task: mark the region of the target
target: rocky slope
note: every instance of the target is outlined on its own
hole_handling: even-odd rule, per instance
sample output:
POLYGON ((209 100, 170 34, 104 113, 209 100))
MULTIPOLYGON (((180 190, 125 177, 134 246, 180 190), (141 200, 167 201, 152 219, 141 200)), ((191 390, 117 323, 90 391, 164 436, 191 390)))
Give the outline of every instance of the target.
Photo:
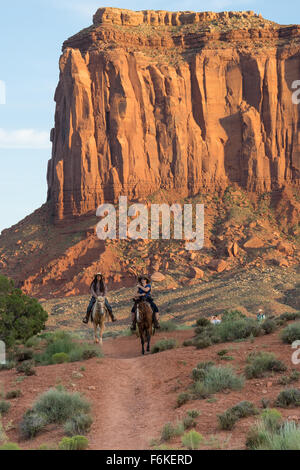
POLYGON ((266 20, 252 12, 210 13, 151 11, 136 12, 111 8, 101 8, 95 13, 93 25, 64 42, 60 65, 60 78, 55 97, 56 103, 55 127, 52 132, 53 152, 48 171, 48 198, 56 220, 93 212, 102 200, 116 200, 120 194, 127 194, 132 198, 143 198, 161 188, 172 189, 183 195, 194 195, 204 190, 217 189, 233 182, 250 191, 264 192, 280 187, 299 183, 300 167, 299 128, 299 107, 292 102, 292 83, 300 77, 300 26, 281 26, 266 20))

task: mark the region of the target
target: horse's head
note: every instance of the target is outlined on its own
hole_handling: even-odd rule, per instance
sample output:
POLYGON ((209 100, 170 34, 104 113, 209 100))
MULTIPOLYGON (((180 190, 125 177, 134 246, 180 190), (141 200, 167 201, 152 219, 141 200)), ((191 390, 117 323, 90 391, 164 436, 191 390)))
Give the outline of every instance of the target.
POLYGON ((105 297, 101 296, 100 296, 96 298, 96 302, 97 308, 101 315, 104 315, 105 311, 104 309, 105 307, 105 297))

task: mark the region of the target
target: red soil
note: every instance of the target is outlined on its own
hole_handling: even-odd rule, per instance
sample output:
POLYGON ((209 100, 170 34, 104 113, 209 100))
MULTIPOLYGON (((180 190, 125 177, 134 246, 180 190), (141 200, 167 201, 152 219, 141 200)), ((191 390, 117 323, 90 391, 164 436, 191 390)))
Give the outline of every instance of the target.
MULTIPOLYGON (((18 426, 23 414, 42 392, 60 383, 70 390, 75 390, 83 393, 92 404, 93 426, 88 436, 90 449, 149 449, 151 439, 159 439, 162 428, 167 422, 183 418, 189 409, 197 409, 201 414, 197 421, 197 430, 204 435, 206 443, 203 448, 217 448, 244 449, 246 433, 256 418, 248 418, 240 420, 233 431, 227 432, 218 430, 217 414, 242 400, 250 400, 260 407, 262 398, 270 399, 272 403, 283 387, 277 384, 279 373, 270 378, 247 380, 243 390, 216 394, 216 401, 199 400, 191 401, 180 408, 175 408, 177 395, 186 390, 191 381, 190 375, 193 367, 200 361, 212 360, 219 364, 228 365, 215 354, 220 350, 225 348, 231 350, 228 354, 235 359, 228 363, 233 365, 239 372, 243 372, 247 355, 256 350, 273 351, 277 357, 285 362, 289 370, 296 367, 291 362, 291 346, 282 344, 277 332, 271 335, 258 338, 253 342, 219 344, 203 350, 197 350, 193 347, 183 347, 152 355, 141 356, 139 340, 134 337, 124 337, 106 340, 103 347, 105 358, 77 363, 38 367, 36 376, 26 378, 23 382, 16 384, 16 371, 5 371, 0 373, 0 383, 6 392, 18 388, 22 389, 23 396, 11 402, 13 407, 3 420, 5 426, 13 427, 7 433, 11 441, 18 442, 18 426), (83 378, 75 378, 71 375, 74 371, 81 372, 83 378), (79 371, 82 365, 86 370, 79 371)), ((52 426, 32 441, 19 442, 20 446, 25 449, 36 448, 43 443, 56 445, 63 436, 63 431, 61 427, 52 426)), ((167 333, 161 333, 154 337, 153 342, 164 337, 175 337, 181 345, 183 340, 191 337, 194 333, 190 330, 167 333)), ((285 418, 292 417, 300 420, 300 409, 280 410, 285 418)), ((171 447, 181 445, 178 441, 170 443, 171 447)), ((291 386, 299 387, 299 382, 291 386)))

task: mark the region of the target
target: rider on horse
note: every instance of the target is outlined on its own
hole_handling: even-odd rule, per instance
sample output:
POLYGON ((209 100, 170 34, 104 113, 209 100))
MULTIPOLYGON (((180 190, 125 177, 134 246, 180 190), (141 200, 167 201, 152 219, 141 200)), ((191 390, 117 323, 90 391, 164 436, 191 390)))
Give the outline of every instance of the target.
POLYGON ((83 323, 88 323, 91 312, 94 305, 97 297, 101 296, 105 297, 105 305, 108 311, 112 321, 113 322, 117 321, 113 314, 112 309, 106 297, 107 291, 107 289, 105 283, 104 277, 101 273, 97 273, 94 278, 90 286, 90 290, 92 295, 90 302, 88 306, 86 315, 83 319, 83 323))
MULTIPOLYGON (((152 309, 153 313, 153 322, 156 329, 160 328, 159 321, 159 311, 151 296, 151 283, 148 278, 144 276, 140 276, 138 279, 137 290, 138 288, 138 298, 143 299, 149 303, 152 309)), ((136 313, 137 307, 137 303, 135 302, 133 307, 131 311, 132 315, 132 321, 131 330, 134 331, 136 330, 136 326, 137 318, 136 313)))

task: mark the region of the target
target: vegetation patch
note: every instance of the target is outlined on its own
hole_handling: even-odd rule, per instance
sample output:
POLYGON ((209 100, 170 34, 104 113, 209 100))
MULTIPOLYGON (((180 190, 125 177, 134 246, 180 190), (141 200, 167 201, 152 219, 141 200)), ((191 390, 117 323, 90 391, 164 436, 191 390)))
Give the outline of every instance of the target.
POLYGON ((226 390, 239 390, 243 387, 244 383, 244 378, 236 374, 234 370, 230 367, 226 367, 216 366, 212 365, 203 369, 200 369, 202 377, 194 382, 192 389, 195 398, 206 398, 215 393, 226 390))
POLYGON ((275 405, 283 408, 296 407, 300 406, 300 390, 298 389, 294 389, 290 388, 292 389, 287 389, 280 392, 276 400, 275 405))
POLYGON ((248 364, 245 369, 245 374, 248 379, 264 377, 265 376, 272 372, 281 372, 286 371, 287 367, 283 362, 277 359, 273 353, 264 352, 260 351, 260 352, 250 354, 247 359, 248 364))
POLYGON ((221 429, 226 430, 231 430, 239 419, 250 416, 258 414, 258 410, 255 408, 254 404, 248 401, 243 401, 230 408, 223 413, 218 415, 219 424, 221 429))
POLYGON ((177 346, 177 342, 175 339, 169 338, 171 339, 163 339, 159 341, 157 341, 151 350, 152 354, 153 354, 167 350, 176 348, 177 346))
POLYGON ((300 340, 300 322, 296 322, 287 326, 281 333, 281 338, 284 343, 291 344, 296 340, 300 340))

